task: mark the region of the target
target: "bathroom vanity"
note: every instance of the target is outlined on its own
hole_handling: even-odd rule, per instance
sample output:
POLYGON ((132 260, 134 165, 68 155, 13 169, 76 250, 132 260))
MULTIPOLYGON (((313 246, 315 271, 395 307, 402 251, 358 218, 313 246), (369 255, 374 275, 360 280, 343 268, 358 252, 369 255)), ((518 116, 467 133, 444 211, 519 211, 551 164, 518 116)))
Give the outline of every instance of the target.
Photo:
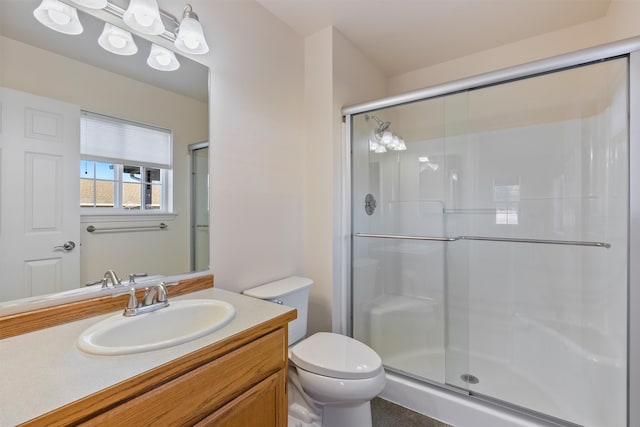
POLYGON ((236 310, 235 317, 229 324, 210 334, 186 343, 155 351, 113 356, 98 356, 85 353, 76 348, 75 341, 86 328, 107 317, 113 316, 113 312, 19 335, 0 340, 0 375, 3 379, 3 386, 0 390, 0 425, 54 426, 59 425, 146 425, 286 426, 287 421, 287 324, 296 318, 296 310, 222 290, 210 288, 175 297, 169 293, 170 299, 217 299, 232 304, 236 310))

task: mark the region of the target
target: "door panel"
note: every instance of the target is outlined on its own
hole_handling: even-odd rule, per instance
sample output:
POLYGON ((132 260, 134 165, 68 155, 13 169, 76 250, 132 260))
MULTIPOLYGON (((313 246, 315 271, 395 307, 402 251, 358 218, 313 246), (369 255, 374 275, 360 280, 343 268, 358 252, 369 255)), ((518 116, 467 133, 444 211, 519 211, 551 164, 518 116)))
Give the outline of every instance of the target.
POLYGON ((80 107, 54 100, 4 88, 0 88, 0 99, 2 116, 0 130, 0 253, 0 270, 5 278, 3 282, 12 285, 0 287, 0 300, 7 300, 60 291, 77 287, 80 281, 79 268, 80 248, 66 249, 62 246, 68 242, 79 243, 79 186, 78 173, 79 157, 80 107), (22 287, 14 285, 21 282, 22 287))

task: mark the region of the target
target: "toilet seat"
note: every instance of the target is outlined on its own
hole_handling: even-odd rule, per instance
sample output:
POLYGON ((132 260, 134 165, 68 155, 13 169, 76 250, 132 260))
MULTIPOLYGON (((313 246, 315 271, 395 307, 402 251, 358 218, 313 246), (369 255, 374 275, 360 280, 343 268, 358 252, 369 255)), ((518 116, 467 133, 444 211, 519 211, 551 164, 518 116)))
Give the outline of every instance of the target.
POLYGON ((329 404, 352 404, 356 402, 360 402, 369 401, 383 390, 386 383, 386 378, 385 373, 382 369, 378 374, 368 378, 356 379, 340 379, 314 373, 299 368, 296 372, 301 386, 305 393, 315 401, 324 405, 329 404))
POLYGON ((364 379, 377 376, 382 370, 382 361, 378 354, 368 346, 356 340, 346 336, 334 333, 320 332, 309 337, 291 348, 291 359, 294 364, 309 372, 334 378, 345 379, 364 379))

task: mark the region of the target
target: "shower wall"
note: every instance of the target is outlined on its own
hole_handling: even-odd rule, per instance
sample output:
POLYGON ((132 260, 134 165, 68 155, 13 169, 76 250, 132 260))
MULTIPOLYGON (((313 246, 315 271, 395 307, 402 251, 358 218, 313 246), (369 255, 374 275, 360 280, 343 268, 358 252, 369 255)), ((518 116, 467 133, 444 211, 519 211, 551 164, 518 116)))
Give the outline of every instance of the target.
POLYGON ((480 240, 432 241, 391 238, 353 237, 353 335, 379 351, 387 368, 424 381, 446 384, 463 392, 484 396, 584 426, 626 426, 627 242, 628 190, 627 59, 619 59, 367 113, 392 122, 392 129, 407 141, 407 151, 369 152, 373 126, 361 115, 353 116, 353 232, 385 235, 498 238, 561 242, 606 242, 610 247, 480 240), (370 192, 377 200, 377 210, 369 217, 362 208, 364 196, 370 192))

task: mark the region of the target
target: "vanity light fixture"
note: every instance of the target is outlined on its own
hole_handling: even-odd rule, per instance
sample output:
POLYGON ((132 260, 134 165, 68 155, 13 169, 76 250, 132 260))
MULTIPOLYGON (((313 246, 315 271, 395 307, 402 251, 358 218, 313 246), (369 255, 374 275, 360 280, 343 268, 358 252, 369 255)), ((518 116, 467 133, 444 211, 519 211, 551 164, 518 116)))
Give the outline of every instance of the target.
POLYGON ((44 0, 33 12, 35 18, 42 24, 49 28, 64 34, 73 35, 81 34, 83 30, 82 24, 80 23, 76 9, 57 0, 44 0))
POLYGON ((178 69, 180 65, 175 56, 174 52, 155 44, 151 44, 151 51, 147 60, 147 64, 151 67, 157 70, 164 71, 172 71, 178 69))
POLYGON ((165 32, 165 28, 161 18, 159 8, 156 0, 131 0, 128 7, 122 17, 123 21, 131 28, 143 34, 152 35, 159 35, 165 32))
POLYGON ((102 9, 106 7, 108 2, 107 0, 71 0, 75 3, 81 6, 92 9, 102 9))
POLYGON ((131 33, 109 23, 105 23, 104 28, 98 40, 99 45, 106 50, 112 53, 120 55, 133 55, 137 53, 138 49, 132 37, 131 33))
MULTIPOLYGON (((67 34, 79 34, 84 31, 78 16, 77 9, 70 4, 76 4, 90 14, 86 9, 100 9, 118 19, 140 34, 157 36, 173 44, 181 52, 189 54, 204 54, 210 51, 197 15, 190 4, 185 5, 181 22, 172 15, 159 9, 157 0, 131 0, 126 10, 106 0, 44 0, 33 12, 36 19, 44 25, 56 31, 67 34), (169 29, 165 28, 165 23, 169 25, 169 29)), ((98 40, 99 45, 111 53, 122 55, 134 55, 138 50, 131 33, 110 22, 116 22, 111 19, 105 26, 98 40)), ((178 69, 180 65, 173 52, 152 42, 147 64, 157 70, 170 71, 178 69)))
POLYGON ((177 31, 177 36, 174 43, 177 48, 184 53, 197 54, 203 54, 208 52, 209 48, 205 39, 202 26, 199 21, 197 14, 193 10, 191 5, 188 4, 184 7, 182 20, 177 31))

